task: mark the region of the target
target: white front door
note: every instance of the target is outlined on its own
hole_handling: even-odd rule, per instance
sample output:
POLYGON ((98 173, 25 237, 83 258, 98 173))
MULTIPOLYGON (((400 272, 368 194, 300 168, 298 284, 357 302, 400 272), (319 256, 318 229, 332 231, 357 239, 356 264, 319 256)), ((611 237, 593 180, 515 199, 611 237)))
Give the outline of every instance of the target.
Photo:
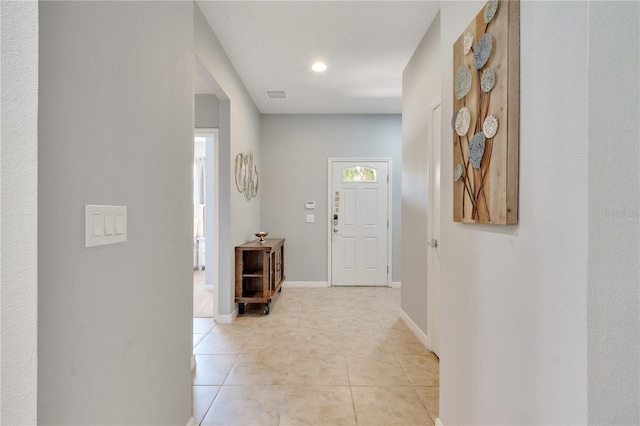
POLYGON ((337 286, 388 286, 389 258, 388 238, 389 230, 389 160, 375 161, 346 161, 330 160, 331 170, 330 211, 331 269, 330 284, 337 286))

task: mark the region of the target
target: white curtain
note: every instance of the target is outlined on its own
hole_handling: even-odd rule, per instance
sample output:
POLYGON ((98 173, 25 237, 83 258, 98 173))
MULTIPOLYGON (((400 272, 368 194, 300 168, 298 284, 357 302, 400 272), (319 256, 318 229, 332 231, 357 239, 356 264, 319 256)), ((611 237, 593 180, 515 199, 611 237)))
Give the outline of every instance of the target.
POLYGON ((194 238, 202 238, 204 237, 205 193, 205 157, 196 157, 194 161, 194 220, 194 238))
POLYGON ((205 157, 196 157, 194 161, 194 204, 205 204, 205 157))

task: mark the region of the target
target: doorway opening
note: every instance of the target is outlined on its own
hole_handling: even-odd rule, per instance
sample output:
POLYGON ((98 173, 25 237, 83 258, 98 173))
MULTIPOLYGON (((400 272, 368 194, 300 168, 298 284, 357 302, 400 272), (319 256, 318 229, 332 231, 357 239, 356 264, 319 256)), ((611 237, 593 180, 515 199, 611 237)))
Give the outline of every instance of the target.
POLYGON ((196 129, 194 133, 193 199, 194 207, 194 272, 193 287, 194 291, 193 312, 193 317, 215 318, 217 314, 218 280, 219 214, 219 198, 218 193, 219 185, 217 177, 218 149, 218 129, 196 129))

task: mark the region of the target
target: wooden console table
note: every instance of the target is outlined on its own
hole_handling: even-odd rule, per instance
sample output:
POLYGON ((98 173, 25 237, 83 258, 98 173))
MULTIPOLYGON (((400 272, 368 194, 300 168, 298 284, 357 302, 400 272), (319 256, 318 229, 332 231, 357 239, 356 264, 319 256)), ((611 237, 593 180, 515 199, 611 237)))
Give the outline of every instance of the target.
POLYGON ((255 240, 235 247, 235 302, 239 304, 239 314, 244 313, 246 303, 260 303, 265 305, 264 310, 265 315, 269 314, 272 300, 274 295, 281 290, 281 286, 285 279, 284 268, 284 238, 269 238, 261 243, 255 240))

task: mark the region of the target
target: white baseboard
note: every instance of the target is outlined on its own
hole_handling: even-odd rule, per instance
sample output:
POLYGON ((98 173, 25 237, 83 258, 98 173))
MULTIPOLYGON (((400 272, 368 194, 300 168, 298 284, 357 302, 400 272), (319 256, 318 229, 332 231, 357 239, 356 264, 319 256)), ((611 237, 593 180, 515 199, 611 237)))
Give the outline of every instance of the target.
POLYGON ((436 418, 435 422, 435 426, 444 426, 444 425, 440 418, 438 418, 440 417, 436 418))
POLYGON ((196 426, 194 417, 191 417, 187 423, 186 426, 196 426))
POLYGON ((328 288, 328 282, 316 281, 305 282, 303 281, 286 281, 282 284, 284 288, 328 288))
POLYGON ((391 285, 392 288, 401 288, 401 282, 392 282, 391 285))
POLYGON ((401 308, 400 313, 402 319, 410 329, 416 336, 425 347, 430 350, 430 346, 429 344, 428 337, 415 323, 401 308))
POLYGON ((192 354, 191 359, 191 369, 192 373, 193 371, 196 367, 196 358, 194 354, 192 354))
POLYGON ((233 309, 235 310, 230 314, 226 315, 219 315, 214 318, 215 322, 221 324, 232 324, 237 316, 238 316, 238 312, 237 309, 233 309))

